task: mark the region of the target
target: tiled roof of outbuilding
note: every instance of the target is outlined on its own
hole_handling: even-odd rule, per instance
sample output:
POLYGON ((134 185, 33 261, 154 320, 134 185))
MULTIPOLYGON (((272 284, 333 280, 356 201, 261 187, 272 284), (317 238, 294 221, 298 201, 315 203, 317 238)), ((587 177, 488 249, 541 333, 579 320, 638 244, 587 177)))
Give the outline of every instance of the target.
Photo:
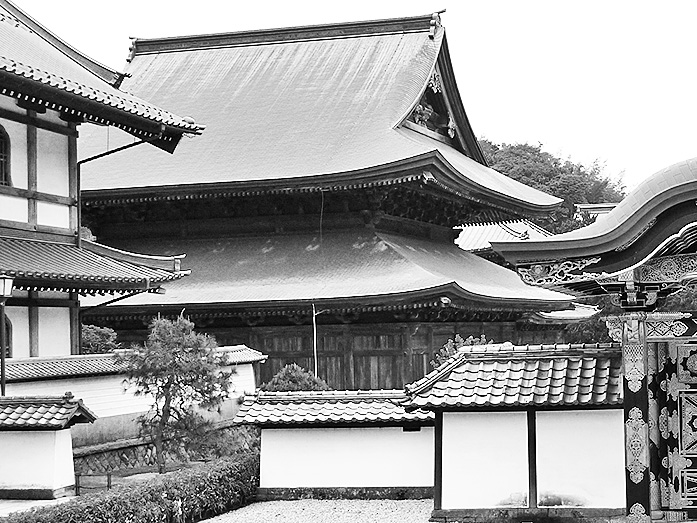
POLYGON ((570 406, 618 405, 622 403, 621 360, 618 344, 593 344, 514 346, 509 343, 494 345, 467 346, 422 379, 406 387, 409 398, 407 403, 409 408, 441 409, 467 409, 487 407, 570 406))
POLYGON ((219 351, 227 354, 227 361, 231 364, 240 364, 262 362, 266 360, 268 356, 257 350, 249 348, 245 345, 236 345, 232 346, 222 346, 218 347, 219 351))
POLYGON ((123 366, 119 364, 113 354, 96 354, 92 355, 75 355, 55 357, 11 358, 6 360, 7 379, 9 382, 30 381, 50 379, 116 374, 123 372, 123 366))
POLYGON ((190 271, 178 269, 182 256, 161 257, 132 254, 89 242, 83 241, 81 247, 71 244, 18 238, 0 237, 0 274, 15 278, 15 287, 26 290, 45 290, 78 291, 84 294, 110 291, 147 289, 155 287, 164 282, 175 280, 187 275, 190 271))
POLYGON ((422 425, 433 424, 434 414, 429 412, 416 410, 407 413, 401 403, 407 398, 403 390, 360 390, 358 391, 315 391, 285 392, 259 392, 256 397, 246 399, 234 421, 238 424, 256 424, 264 426, 342 425, 347 424, 366 424, 375 425, 415 423, 422 425))
POLYGON ((0 397, 0 431, 7 430, 59 430, 67 428, 77 423, 90 423, 96 420, 96 416, 83 404, 82 400, 77 400, 69 393, 62 397, 0 397))
POLYGON ((165 126, 166 132, 186 133, 200 133, 203 127, 115 87, 121 74, 96 63, 64 42, 11 3, 0 0, 0 40, 2 51, 0 58, 0 93, 11 96, 102 124, 116 125, 133 134, 146 138, 161 131, 160 125, 165 126))

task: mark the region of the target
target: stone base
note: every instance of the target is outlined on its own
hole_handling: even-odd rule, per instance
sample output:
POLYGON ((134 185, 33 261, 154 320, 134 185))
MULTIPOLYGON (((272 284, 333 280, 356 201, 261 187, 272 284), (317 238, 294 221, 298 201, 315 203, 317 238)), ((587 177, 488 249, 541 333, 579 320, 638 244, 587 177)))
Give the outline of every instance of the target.
POLYGON ((609 508, 556 507, 548 508, 499 508, 485 509, 433 510, 430 521, 440 523, 574 523, 578 522, 585 523, 614 523, 624 522, 626 512, 624 508, 613 509, 609 508))
POLYGON ((433 499, 433 487, 349 487, 315 488, 307 487, 303 488, 257 488, 257 501, 284 500, 311 499, 393 499, 397 500, 410 499, 433 499))
POLYGON ((56 489, 0 489, 0 499, 25 500, 46 500, 55 499, 68 496, 75 496, 75 489, 74 485, 72 485, 56 489))

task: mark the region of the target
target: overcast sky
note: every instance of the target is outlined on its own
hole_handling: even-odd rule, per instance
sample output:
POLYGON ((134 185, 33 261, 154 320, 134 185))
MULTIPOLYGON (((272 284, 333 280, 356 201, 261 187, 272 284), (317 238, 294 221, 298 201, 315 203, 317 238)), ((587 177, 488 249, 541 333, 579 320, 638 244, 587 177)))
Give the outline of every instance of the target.
POLYGON ((545 150, 581 163, 606 162, 606 175, 621 176, 630 189, 653 172, 678 161, 697 156, 694 126, 697 121, 695 30, 697 3, 687 0, 581 0, 401 0, 297 1, 181 0, 12 0, 63 39, 103 64, 123 70, 131 37, 160 37, 411 16, 447 9, 442 17, 463 102, 476 134, 497 142, 542 144, 545 150))

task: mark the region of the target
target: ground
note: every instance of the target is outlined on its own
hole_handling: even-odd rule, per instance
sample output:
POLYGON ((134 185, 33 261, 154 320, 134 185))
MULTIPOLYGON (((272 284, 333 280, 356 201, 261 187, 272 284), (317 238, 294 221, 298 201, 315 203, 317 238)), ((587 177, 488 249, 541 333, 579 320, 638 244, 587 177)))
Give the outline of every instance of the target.
POLYGON ((275 522, 294 523, 324 523, 328 522, 339 523, 427 523, 433 507, 433 500, 320 500, 308 499, 293 501, 275 501, 255 503, 220 516, 207 520, 206 523, 271 523, 275 522))

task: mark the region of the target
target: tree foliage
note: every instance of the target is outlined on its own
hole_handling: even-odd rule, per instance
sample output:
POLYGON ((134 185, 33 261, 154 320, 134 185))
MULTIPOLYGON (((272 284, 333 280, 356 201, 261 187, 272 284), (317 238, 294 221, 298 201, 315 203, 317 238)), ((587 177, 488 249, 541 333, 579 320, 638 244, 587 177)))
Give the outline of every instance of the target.
POLYGON ((81 335, 80 354, 103 354, 112 352, 120 347, 120 344, 116 342, 117 334, 113 329, 106 327, 101 327, 87 324, 81 326, 81 335))
POLYGON ((152 438, 155 446, 159 473, 165 472, 165 454, 180 455, 181 447, 206 434, 210 425, 200 413, 200 409, 212 410, 219 406, 228 394, 231 373, 221 370, 227 363, 226 354, 218 351, 214 338, 195 332, 193 322, 181 316, 174 320, 159 318, 152 321, 148 338, 142 346, 134 345, 132 349, 119 355, 120 360, 125 362, 128 382, 135 390, 136 395, 145 395, 153 400, 150 410, 139 418, 142 435, 152 438))
POLYGON ((308 371, 294 363, 285 366, 268 382, 260 386, 261 390, 272 392, 283 391, 313 391, 330 390, 329 386, 323 379, 316 377, 308 371))
POLYGON ((542 150, 542 145, 520 144, 497 144, 485 139, 479 142, 490 167, 516 180, 565 200, 560 209, 552 213, 547 217, 535 220, 538 225, 556 234, 579 228, 592 222, 590 216, 583 216, 579 219, 575 218, 575 204, 618 202, 624 197, 624 189, 621 182, 605 175, 603 165, 597 161, 588 167, 567 159, 562 159, 542 150))

